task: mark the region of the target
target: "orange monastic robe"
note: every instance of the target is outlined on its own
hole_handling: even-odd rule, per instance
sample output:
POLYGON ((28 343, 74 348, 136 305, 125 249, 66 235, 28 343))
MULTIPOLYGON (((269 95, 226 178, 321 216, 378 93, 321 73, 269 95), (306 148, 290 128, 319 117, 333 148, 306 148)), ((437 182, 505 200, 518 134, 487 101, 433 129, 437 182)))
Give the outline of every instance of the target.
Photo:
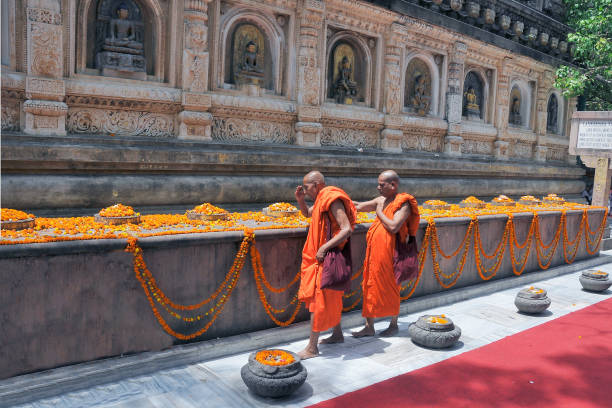
POLYGON ((343 293, 342 291, 326 289, 320 289, 322 269, 322 264, 317 263, 316 256, 317 251, 327 240, 327 234, 324 213, 329 213, 332 231, 332 236, 336 235, 340 230, 339 226, 330 211, 331 204, 338 199, 342 200, 352 229, 356 221, 356 210, 349 196, 341 189, 331 186, 327 186, 320 191, 315 201, 312 213, 308 235, 302 252, 301 279, 298 295, 299 300, 304 301, 312 314, 312 330, 316 332, 324 331, 339 324, 341 318, 343 293))
MULTIPOLYGON (((400 291, 393 270, 393 258, 396 235, 386 230, 378 216, 369 229, 366 237, 367 243, 363 274, 363 305, 362 316, 369 318, 373 318, 391 316, 399 314, 400 298, 400 291)), ((409 203, 411 213, 406 223, 403 224, 399 232, 401 238, 405 240, 408 234, 415 235, 418 228, 420 218, 416 200, 409 194, 401 193, 396 195, 395 199, 382 211, 388 218, 393 219, 395 212, 399 210, 405 202, 409 203)))

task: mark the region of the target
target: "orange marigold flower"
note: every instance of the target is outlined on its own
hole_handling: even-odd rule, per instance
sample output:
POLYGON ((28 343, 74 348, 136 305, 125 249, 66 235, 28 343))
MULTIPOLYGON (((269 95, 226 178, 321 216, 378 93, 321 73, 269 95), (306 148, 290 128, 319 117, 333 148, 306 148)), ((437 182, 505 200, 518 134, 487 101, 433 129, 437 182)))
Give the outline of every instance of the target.
POLYGON ((261 364, 275 366, 287 365, 293 363, 295 360, 291 354, 286 352, 282 350, 263 350, 256 353, 255 357, 256 361, 260 362, 261 364))
POLYGON ((477 203, 483 203, 485 202, 479 199, 474 196, 470 196, 461 201, 463 203, 468 203, 472 204, 477 203))
POLYGON ((267 208, 271 211, 297 211, 297 208, 291 204, 286 202, 279 202, 272 204, 267 208))
POLYGON ((195 207, 194 206, 193 212, 194 211, 198 213, 209 215, 216 214, 222 214, 227 212, 227 211, 219 207, 217 207, 209 203, 204 203, 195 207))
POLYGON ((35 218, 34 214, 29 214, 25 212, 17 210, 5 208, 1 208, 0 211, 1 216, 0 217, 1 221, 16 221, 35 218))
POLYGON ((424 204, 435 206, 438 206, 447 205, 447 202, 440 200, 427 200, 429 201, 425 201, 424 204))
POLYGON ((105 217, 123 217, 137 215, 134 211, 132 207, 123 205, 119 203, 109 207, 102 209, 99 213, 100 216, 105 217))

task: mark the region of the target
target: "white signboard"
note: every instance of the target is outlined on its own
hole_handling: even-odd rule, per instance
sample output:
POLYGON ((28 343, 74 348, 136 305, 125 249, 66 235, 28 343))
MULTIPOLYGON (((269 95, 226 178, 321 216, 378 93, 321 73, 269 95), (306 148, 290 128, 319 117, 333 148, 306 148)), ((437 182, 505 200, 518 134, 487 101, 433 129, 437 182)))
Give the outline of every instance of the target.
POLYGON ((593 149, 612 150, 612 122, 599 120, 584 120, 579 123, 578 129, 577 148, 580 149, 593 149))

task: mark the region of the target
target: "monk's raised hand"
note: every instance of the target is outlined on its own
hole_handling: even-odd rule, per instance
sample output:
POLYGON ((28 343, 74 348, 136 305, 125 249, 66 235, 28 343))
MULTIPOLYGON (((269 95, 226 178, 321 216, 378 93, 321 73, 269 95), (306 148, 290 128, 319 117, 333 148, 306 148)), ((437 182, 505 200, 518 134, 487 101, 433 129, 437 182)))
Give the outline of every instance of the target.
POLYGON ((300 185, 296 187, 295 194, 296 199, 298 202, 304 200, 305 196, 305 192, 302 185, 300 185))

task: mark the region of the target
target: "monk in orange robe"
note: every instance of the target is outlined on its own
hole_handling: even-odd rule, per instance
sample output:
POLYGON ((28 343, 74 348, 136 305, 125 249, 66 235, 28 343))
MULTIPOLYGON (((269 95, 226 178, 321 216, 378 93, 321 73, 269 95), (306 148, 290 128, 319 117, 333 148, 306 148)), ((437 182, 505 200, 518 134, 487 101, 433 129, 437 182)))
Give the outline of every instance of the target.
POLYGON ((393 256, 396 243, 396 233, 399 233, 401 239, 405 241, 408 235, 415 236, 418 228, 420 218, 417 203, 412 195, 398 192, 400 178, 395 171, 387 170, 380 174, 378 178, 378 189, 380 196, 373 200, 356 204, 357 211, 376 211, 377 217, 369 229, 366 237, 367 245, 364 263, 362 289, 363 287, 363 299, 362 314, 366 319, 365 327, 361 331, 351 332, 354 337, 374 336, 375 332, 374 327, 374 318, 391 316, 390 326, 379 334, 384 337, 395 335, 398 331, 398 319, 400 303, 400 287, 395 278, 393 267, 393 256))
POLYGON ((296 188, 295 194, 300 210, 304 216, 311 218, 308 234, 302 253, 301 276, 298 298, 305 303, 311 314, 311 331, 308 346, 297 354, 303 359, 315 357, 319 354, 318 345, 319 333, 333 328, 332 336, 322 340, 320 344, 341 343, 344 339, 340 323, 342 310, 343 291, 320 288, 324 257, 330 249, 343 246, 351 234, 356 221, 356 209, 348 195, 341 189, 331 186, 326 186, 323 175, 316 170, 307 174, 303 180, 303 185, 296 188), (329 216, 332 233, 329 241, 327 241, 326 219, 329 216), (305 201, 306 195, 314 201, 314 205, 310 208, 305 201))

